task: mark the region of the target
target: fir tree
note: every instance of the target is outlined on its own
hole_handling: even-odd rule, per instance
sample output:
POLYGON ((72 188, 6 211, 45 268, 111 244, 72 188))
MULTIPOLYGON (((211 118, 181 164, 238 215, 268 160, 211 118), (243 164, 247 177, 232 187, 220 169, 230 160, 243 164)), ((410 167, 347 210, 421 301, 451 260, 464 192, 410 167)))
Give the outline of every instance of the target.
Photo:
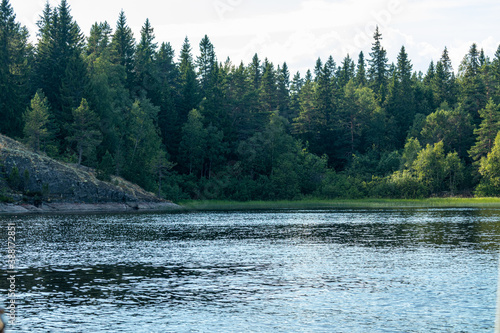
POLYGON ((369 85, 372 89, 377 95, 380 102, 384 102, 386 95, 388 71, 388 66, 387 64, 388 60, 386 56, 387 52, 381 45, 382 36, 377 25, 376 30, 374 34, 374 42, 372 45, 369 62, 370 68, 369 66, 368 73, 369 85))

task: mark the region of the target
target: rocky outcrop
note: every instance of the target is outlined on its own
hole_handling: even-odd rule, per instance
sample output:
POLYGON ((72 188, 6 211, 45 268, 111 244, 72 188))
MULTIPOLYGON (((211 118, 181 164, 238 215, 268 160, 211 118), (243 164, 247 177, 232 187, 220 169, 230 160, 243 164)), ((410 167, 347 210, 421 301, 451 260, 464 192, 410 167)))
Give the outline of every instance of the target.
POLYGON ((179 207, 154 195, 138 186, 118 177, 112 177, 110 183, 97 179, 95 171, 89 168, 60 162, 52 159, 42 154, 38 154, 30 150, 20 143, 7 137, 0 135, 0 165, 3 172, 0 178, 0 189, 3 189, 3 201, 10 201, 16 204, 17 208, 12 208, 12 204, 5 204, 0 207, 0 212, 7 210, 50 211, 70 211, 80 207, 82 211, 100 210, 113 210, 122 211, 148 209, 146 210, 170 209, 179 207))

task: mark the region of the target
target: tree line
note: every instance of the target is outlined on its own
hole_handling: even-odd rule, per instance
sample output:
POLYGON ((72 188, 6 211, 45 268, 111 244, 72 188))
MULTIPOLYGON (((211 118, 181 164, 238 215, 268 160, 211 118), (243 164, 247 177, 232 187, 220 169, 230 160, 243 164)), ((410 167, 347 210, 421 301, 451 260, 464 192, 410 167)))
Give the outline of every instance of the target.
POLYGON ((473 43, 455 73, 446 47, 437 62, 431 62, 426 73, 416 72, 403 45, 395 62, 389 63, 380 30, 376 29, 371 50, 367 58, 361 51, 356 61, 348 55, 338 64, 331 56, 325 61, 318 58, 312 71, 291 74, 286 63, 277 65, 255 54, 249 63, 233 64, 230 59, 219 61, 209 37, 205 36, 199 43, 199 56, 193 57, 193 49, 187 36, 177 57, 170 43, 157 43, 151 23, 146 19, 137 42, 122 10, 113 30, 107 22, 93 24, 89 36, 84 35, 73 18, 66 0, 54 8, 47 3, 39 21, 36 45, 30 44, 28 30, 19 24, 8 0, 2 0, 0 7, 0 132, 23 141, 35 150, 61 160, 94 167, 100 178, 110 180, 112 175, 121 176, 169 199, 197 198, 243 200, 259 199, 338 198, 384 197, 405 198, 448 195, 499 195, 500 189, 500 46, 492 60, 473 43))

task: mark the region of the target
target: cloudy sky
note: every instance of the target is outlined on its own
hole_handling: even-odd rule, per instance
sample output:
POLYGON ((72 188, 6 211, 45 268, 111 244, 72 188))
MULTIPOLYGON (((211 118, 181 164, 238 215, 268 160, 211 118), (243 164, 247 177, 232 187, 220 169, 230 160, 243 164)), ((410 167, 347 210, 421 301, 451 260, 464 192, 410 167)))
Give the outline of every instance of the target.
MULTIPOLYGON (((449 49, 455 71, 474 41, 492 58, 500 42, 500 2, 496 0, 283 0, 276 1, 264 0, 153 0, 67 0, 71 8, 71 14, 87 36, 93 23, 106 21, 114 28, 121 8, 125 12, 129 26, 133 29, 136 39, 140 38, 140 28, 148 17, 154 29, 157 43, 170 42, 178 55, 184 38, 188 37, 193 48, 193 55, 197 55, 199 42, 206 33, 214 45, 219 61, 224 61, 228 56, 236 65, 241 61, 248 63, 256 52, 262 60, 266 57, 277 65, 286 61, 292 72, 313 69, 317 58, 326 60, 331 54, 338 64, 349 53, 356 61, 360 50, 368 57, 376 24, 383 35, 383 45, 388 51, 389 62, 395 61, 402 44, 406 47, 415 69, 425 72, 431 60, 438 60, 445 46, 449 49)), ((36 24, 47 0, 10 0, 19 21, 28 28, 34 39, 37 31, 36 24)), ((49 0, 50 5, 57 6, 61 0, 49 0)))

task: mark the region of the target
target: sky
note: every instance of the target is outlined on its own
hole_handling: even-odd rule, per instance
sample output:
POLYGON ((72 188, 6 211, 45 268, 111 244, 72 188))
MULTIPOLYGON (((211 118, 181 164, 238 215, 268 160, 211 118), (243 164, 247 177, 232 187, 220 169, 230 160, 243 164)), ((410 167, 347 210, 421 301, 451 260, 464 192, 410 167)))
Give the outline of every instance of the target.
MULTIPOLYGON (((261 60, 265 58, 277 65, 286 62, 292 74, 299 71, 303 74, 308 69, 313 70, 317 59, 321 58, 324 63, 331 54, 338 65, 348 54, 356 61, 361 50, 368 59, 375 29, 378 24, 383 39, 381 44, 387 51, 389 62, 396 62, 399 51, 404 45, 415 71, 426 72, 432 59, 436 63, 447 46, 455 72, 473 42, 483 49, 486 55, 492 59, 500 43, 500 1, 495 0, 280 0, 162 0, 67 0, 74 18, 87 37, 94 23, 107 21, 113 29, 122 9, 137 41, 140 39, 140 31, 146 19, 150 21, 155 33, 157 43, 169 42, 178 56, 185 37, 189 38, 195 58, 199 52, 199 42, 207 34, 214 46, 219 61, 223 62, 229 57, 234 65, 238 65, 242 61, 247 65, 256 52, 261 60)), ((35 43, 37 30, 36 23, 39 19, 47 0, 10 0, 18 22, 27 27, 35 43)), ((52 6, 57 6, 61 0, 48 0, 52 6)))

